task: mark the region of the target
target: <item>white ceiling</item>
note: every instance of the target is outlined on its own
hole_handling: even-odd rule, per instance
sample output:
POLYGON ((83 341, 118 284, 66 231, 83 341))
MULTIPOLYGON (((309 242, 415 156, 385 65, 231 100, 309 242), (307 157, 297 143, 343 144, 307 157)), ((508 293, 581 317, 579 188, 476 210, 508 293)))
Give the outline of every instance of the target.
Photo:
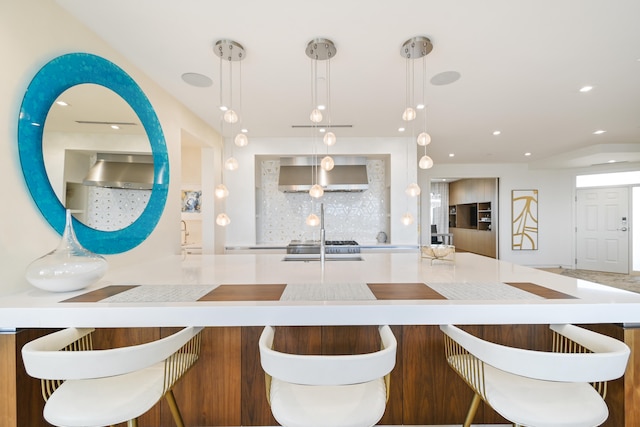
POLYGON ((460 79, 449 85, 426 85, 428 131, 434 140, 426 149, 436 163, 528 162, 537 167, 582 166, 610 161, 640 161, 640 0, 393 0, 325 0, 321 2, 294 0, 135 0, 56 0, 64 7, 194 112, 219 130, 219 61, 211 49, 217 39, 233 39, 244 46, 247 58, 242 61, 242 119, 250 137, 309 137, 310 129, 293 129, 292 125, 309 125, 311 83, 310 62, 304 51, 308 41, 321 36, 333 40, 338 51, 331 63, 332 124, 354 126, 335 130, 340 144, 340 137, 397 137, 405 102, 405 60, 399 53, 404 41, 419 34, 430 38, 435 48, 426 58, 427 78, 447 71, 458 71, 460 79), (186 84, 180 76, 189 72, 203 74, 214 80, 212 87, 200 88, 186 84), (595 88, 589 93, 578 92, 584 84, 595 88), (600 129, 606 133, 594 135, 600 129))

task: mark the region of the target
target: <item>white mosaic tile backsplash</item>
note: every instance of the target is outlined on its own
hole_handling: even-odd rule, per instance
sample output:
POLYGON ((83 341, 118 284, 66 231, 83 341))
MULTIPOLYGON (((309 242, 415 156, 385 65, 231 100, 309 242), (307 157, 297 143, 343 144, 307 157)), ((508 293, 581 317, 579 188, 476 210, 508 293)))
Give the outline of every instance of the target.
POLYGON ((88 197, 86 221, 86 225, 93 228, 105 231, 113 231, 123 229, 130 225, 142 214, 148 203, 152 190, 121 189, 97 187, 90 187, 88 193, 88 197))
POLYGON ((369 189, 363 192, 327 192, 321 199, 312 199, 308 193, 284 193, 278 190, 279 160, 262 161, 261 170, 261 187, 256 192, 256 207, 257 211, 256 228, 256 243, 261 244, 276 244, 287 243, 292 240, 317 240, 320 236, 320 227, 310 227, 305 224, 306 217, 313 212, 320 217, 320 204, 324 202, 325 214, 325 240, 354 240, 361 244, 374 243, 379 232, 383 231, 389 236, 388 208, 389 202, 389 192, 385 185, 385 160, 367 160, 367 167, 369 182, 369 189))

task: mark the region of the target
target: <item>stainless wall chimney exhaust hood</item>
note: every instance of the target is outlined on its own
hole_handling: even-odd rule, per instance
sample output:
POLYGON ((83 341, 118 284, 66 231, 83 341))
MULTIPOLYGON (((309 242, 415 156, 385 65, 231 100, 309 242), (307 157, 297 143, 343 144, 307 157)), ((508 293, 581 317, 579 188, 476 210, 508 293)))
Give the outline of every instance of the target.
POLYGON ((365 157, 341 156, 334 156, 335 167, 327 172, 321 168, 319 164, 320 159, 311 156, 305 157, 280 157, 280 167, 278 189, 284 192, 307 192, 314 183, 319 183, 326 192, 360 192, 368 189, 368 178, 365 157))
POLYGON ((83 181, 83 185, 127 189, 152 189, 154 181, 154 170, 153 157, 150 155, 134 155, 103 153, 98 153, 96 162, 89 170, 87 175, 83 181))

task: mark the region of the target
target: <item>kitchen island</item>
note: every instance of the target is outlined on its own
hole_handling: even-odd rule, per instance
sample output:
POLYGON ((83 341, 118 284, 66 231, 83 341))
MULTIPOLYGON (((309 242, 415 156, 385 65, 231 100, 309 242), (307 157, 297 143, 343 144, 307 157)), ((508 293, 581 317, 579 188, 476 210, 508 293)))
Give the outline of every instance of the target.
MULTIPOLYGON (((4 330, 82 326, 153 330, 153 334, 166 334, 172 326, 205 325, 205 353, 196 368, 200 374, 184 387, 201 387, 202 402, 184 403, 203 417, 190 422, 195 425, 272 425, 265 402, 255 340, 264 325, 299 327, 328 343, 360 326, 392 324, 401 346, 390 403, 383 422, 393 424, 448 424, 462 421, 468 392, 447 368, 442 355, 441 338, 436 325, 448 323, 471 326, 474 332, 487 336, 510 337, 529 346, 542 346, 550 323, 592 324, 629 343, 633 353, 625 379, 611 389, 612 425, 640 425, 630 403, 640 386, 635 376, 636 352, 633 344, 640 319, 640 295, 468 253, 456 254, 455 262, 425 260, 417 253, 361 253, 361 261, 283 261, 283 254, 193 255, 173 256, 109 272, 102 281, 82 291, 54 294, 32 288, 0 299, 0 325, 4 330), (452 396, 437 392, 446 383, 452 383, 462 402, 460 409, 450 410, 452 396), (211 406, 211 418, 201 409, 201 405, 211 406), (326 327, 346 328, 346 332, 335 333, 326 327)), ((7 367, 21 340, 19 332, 2 336, 3 379, 17 377, 7 367)), ((488 410, 484 420, 496 422, 488 410)), ((299 334, 300 328, 289 328, 292 334, 299 334)))
POLYGON ((110 272, 98 283, 81 291, 65 293, 50 293, 33 288, 0 299, 0 328, 91 326, 96 327, 132 327, 196 325, 213 326, 308 325, 372 325, 379 324, 402 325, 479 324, 618 323, 632 326, 640 323, 640 295, 584 281, 467 253, 456 254, 455 263, 439 262, 432 263, 417 253, 362 253, 359 261, 328 261, 322 266, 320 262, 283 261, 285 255, 275 254, 253 255, 201 255, 173 256, 110 272), (425 285, 427 291, 434 291, 432 297, 416 298, 401 296, 368 300, 349 299, 280 301, 278 294, 269 299, 257 300, 239 294, 236 300, 178 301, 144 300, 144 296, 127 302, 69 301, 74 297, 105 287, 123 285, 151 285, 210 286, 212 290, 221 285, 263 285, 267 284, 324 286, 344 284, 387 284, 392 289, 415 283, 425 285), (545 289, 557 294, 550 298, 526 291, 514 292, 516 285, 504 284, 530 284, 538 288, 538 294, 545 289), (434 295, 444 286, 456 293, 446 298, 434 295))

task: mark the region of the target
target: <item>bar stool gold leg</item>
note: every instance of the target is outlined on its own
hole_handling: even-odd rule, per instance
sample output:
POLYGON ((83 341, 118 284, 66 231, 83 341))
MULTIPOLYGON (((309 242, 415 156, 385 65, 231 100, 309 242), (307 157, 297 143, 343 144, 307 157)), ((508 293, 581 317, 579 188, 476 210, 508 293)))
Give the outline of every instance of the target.
POLYGON ((134 419, 127 421, 127 427, 138 427, 137 418, 134 418, 134 419))
POLYGON ((480 395, 476 393, 473 398, 463 425, 463 427, 470 427, 476 412, 478 408, 481 401, 481 399, 480 395))
POLYGON ((173 417, 177 427, 185 427, 184 423, 172 390, 169 390, 165 396, 173 417))

